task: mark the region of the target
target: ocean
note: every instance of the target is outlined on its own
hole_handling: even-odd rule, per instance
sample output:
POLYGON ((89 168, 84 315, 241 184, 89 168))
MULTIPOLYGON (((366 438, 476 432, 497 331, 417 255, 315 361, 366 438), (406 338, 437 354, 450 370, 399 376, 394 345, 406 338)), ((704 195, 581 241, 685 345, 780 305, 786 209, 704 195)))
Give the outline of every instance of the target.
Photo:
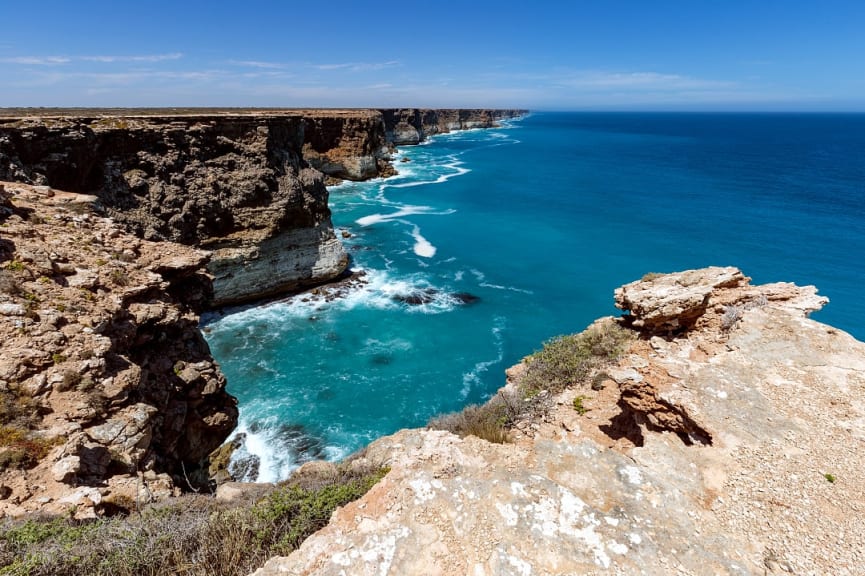
POLYGON ((473 130, 437 136, 420 146, 402 147, 395 157, 396 177, 330 187, 334 227, 351 235, 344 241, 363 280, 336 299, 307 294, 259 306, 228 310, 203 319, 204 334, 228 379, 229 391, 239 398, 242 445, 234 457, 238 464, 258 462, 246 471, 244 480, 276 481, 305 461, 318 458, 337 460, 400 428, 422 426, 433 416, 487 400, 504 382, 504 371, 556 335, 580 331, 597 317, 619 313, 613 306, 613 289, 651 272, 667 272, 714 265, 739 267, 757 283, 784 281, 816 285, 831 303, 812 317, 865 338, 865 114, 538 113, 489 130, 473 130))

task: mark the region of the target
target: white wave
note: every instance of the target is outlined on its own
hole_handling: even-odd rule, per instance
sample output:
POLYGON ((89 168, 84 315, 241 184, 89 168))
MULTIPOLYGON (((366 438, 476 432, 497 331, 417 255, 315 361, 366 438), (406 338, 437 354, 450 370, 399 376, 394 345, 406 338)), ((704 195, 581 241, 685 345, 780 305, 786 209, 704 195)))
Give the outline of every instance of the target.
POLYGON ((251 432, 245 423, 241 421, 232 438, 245 433, 244 443, 232 454, 231 462, 236 463, 251 456, 255 457, 259 460, 258 473, 254 478, 243 478, 244 481, 267 483, 277 482, 288 477, 299 464, 282 452, 282 457, 280 457, 274 447, 273 439, 266 426, 255 432, 251 432))
POLYGON ((479 281, 477 282, 483 282, 485 279, 485 274, 480 271, 476 269, 473 268, 469 270, 472 275, 479 281))
POLYGON ((456 211, 451 209, 442 211, 437 211, 433 208, 429 206, 422 206, 408 205, 402 207, 395 212, 388 214, 383 214, 377 213, 359 218, 355 222, 361 226, 369 226, 375 224, 396 220, 409 216, 422 214, 441 215, 449 215, 456 211))
POLYGON ((464 275, 464 271, 460 270, 456 272, 454 276, 454 280, 455 282, 459 282, 463 279, 464 275))
POLYGON ((501 290, 505 290, 510 291, 527 294, 534 294, 533 291, 516 287, 500 285, 483 282, 480 282, 479 286, 501 290))
POLYGON ((486 372, 493 366, 503 361, 504 353, 503 338, 502 333, 504 329, 504 318, 497 317, 491 330, 497 355, 495 359, 477 362, 471 371, 463 374, 463 386, 460 392, 461 398, 466 399, 474 386, 481 384, 481 375, 486 372))
POLYGON ((426 258, 431 258, 435 255, 437 250, 436 247, 420 234, 420 228, 415 224, 411 234, 415 241, 413 249, 416 255, 426 258))
POLYGON ((396 184, 388 184, 387 187, 394 188, 406 188, 425 185, 438 184, 446 182, 452 178, 463 175, 470 172, 471 170, 462 166, 463 162, 455 159, 452 162, 443 164, 442 167, 454 170, 452 173, 439 175, 435 180, 421 180, 396 184))

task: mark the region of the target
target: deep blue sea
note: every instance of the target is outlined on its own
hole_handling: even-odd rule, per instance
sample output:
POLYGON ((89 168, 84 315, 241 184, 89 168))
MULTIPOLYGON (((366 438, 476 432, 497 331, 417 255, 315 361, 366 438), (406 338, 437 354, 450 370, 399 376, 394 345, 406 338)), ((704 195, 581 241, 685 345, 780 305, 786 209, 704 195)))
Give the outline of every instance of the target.
POLYGON ((832 302, 813 317, 865 338, 865 115, 562 113, 535 113, 497 129, 468 131, 439 136, 420 146, 401 148, 395 160, 400 174, 389 179, 339 185, 330 189, 334 225, 353 234, 344 242, 367 283, 332 303, 306 296, 232 312, 210 320, 205 334, 241 406, 240 432, 248 434, 240 454, 260 457, 259 474, 247 480, 275 481, 308 458, 342 458, 378 437, 405 427, 423 426, 433 415, 485 400, 504 384, 504 370, 554 335, 579 331, 599 316, 614 314, 612 290, 649 272, 673 271, 712 265, 737 265, 757 283, 784 281, 816 285, 832 302), (412 294, 430 302, 415 306, 393 298, 412 294), (480 299, 467 305, 453 296, 465 292, 480 299))

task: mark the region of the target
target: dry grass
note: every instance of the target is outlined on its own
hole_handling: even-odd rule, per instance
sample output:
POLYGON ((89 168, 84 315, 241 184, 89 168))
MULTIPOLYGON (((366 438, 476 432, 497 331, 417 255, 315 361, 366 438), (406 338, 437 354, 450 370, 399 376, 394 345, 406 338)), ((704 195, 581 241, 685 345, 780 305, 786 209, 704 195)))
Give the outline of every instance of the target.
POLYGON ((138 514, 86 522, 76 522, 62 518, 33 518, 25 522, 7 523, 0 531, 0 575, 48 576, 98 575, 125 576, 141 575, 232 576, 251 573, 272 556, 291 553, 308 536, 328 523, 332 511, 360 497, 385 475, 388 470, 377 467, 359 467, 346 464, 321 477, 308 476, 298 481, 291 481, 250 501, 223 504, 207 496, 189 496, 169 505, 147 509, 138 514))

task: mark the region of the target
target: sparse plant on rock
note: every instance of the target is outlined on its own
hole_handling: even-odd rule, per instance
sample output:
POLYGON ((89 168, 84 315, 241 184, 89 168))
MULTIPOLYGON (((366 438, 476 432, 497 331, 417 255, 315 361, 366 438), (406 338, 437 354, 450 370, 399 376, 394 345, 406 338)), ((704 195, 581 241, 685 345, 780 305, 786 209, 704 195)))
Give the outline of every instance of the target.
POLYGON ((731 330, 742 317, 744 309, 741 306, 735 305, 724 307, 724 312, 721 319, 721 326, 722 330, 727 331, 731 330))
POLYGON ((559 393, 567 387, 580 383, 595 368, 618 357, 633 337, 632 332, 621 327, 611 319, 591 326, 579 334, 557 337, 547 341, 542 349, 527 358, 527 370, 522 382, 523 386, 549 390, 552 393, 559 393))
POLYGON ((586 408, 583 403, 586 397, 582 395, 578 395, 573 399, 572 404, 575 411, 581 416, 585 414, 589 411, 589 408, 586 408))

